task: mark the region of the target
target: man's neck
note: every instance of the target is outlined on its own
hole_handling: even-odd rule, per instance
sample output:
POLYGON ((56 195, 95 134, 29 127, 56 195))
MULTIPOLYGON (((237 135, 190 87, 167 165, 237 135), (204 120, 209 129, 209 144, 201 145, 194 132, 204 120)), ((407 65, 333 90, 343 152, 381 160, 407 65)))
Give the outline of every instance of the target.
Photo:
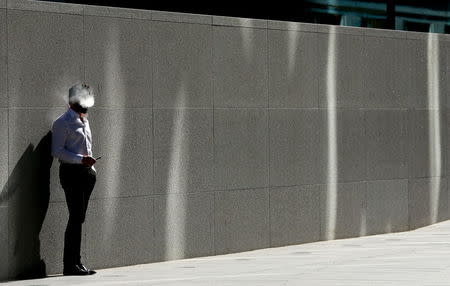
POLYGON ((86 115, 88 114, 80 113, 78 112, 71 107, 68 108, 70 109, 77 114, 81 121, 84 122, 85 119, 83 118, 87 117, 86 115))

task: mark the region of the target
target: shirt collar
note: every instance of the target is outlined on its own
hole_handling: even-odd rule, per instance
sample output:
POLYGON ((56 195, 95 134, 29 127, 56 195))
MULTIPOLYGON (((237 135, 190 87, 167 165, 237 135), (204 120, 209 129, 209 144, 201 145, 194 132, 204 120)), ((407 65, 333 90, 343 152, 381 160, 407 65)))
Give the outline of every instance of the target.
POLYGON ((79 120, 84 123, 88 122, 86 118, 82 119, 81 119, 79 114, 75 111, 73 109, 69 108, 67 112, 68 115, 70 119, 75 120, 79 120))
POLYGON ((74 119, 79 118, 79 114, 72 109, 70 107, 67 112, 67 113, 71 119, 74 119))

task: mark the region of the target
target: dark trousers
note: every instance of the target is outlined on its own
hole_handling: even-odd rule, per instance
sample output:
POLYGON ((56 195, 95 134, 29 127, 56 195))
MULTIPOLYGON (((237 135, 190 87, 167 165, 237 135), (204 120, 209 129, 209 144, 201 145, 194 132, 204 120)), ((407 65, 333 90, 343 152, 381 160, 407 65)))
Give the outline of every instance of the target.
POLYGON ((71 164, 60 164, 60 181, 65 193, 66 200, 69 212, 69 218, 64 239, 64 256, 63 260, 65 268, 81 263, 81 258, 80 253, 82 234, 82 224, 84 223, 89 199, 96 182, 96 172, 89 167, 81 165, 71 164))

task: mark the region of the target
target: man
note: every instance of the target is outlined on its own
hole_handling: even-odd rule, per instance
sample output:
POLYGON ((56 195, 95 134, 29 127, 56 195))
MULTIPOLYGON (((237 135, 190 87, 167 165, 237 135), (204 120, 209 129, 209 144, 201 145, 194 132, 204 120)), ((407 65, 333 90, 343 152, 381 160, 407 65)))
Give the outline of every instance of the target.
POLYGON ((97 161, 92 156, 92 141, 91 132, 87 118, 88 108, 94 106, 94 97, 91 88, 85 84, 76 84, 69 89, 69 109, 54 121, 52 129, 52 155, 60 160, 60 164, 59 173, 61 186, 64 190, 69 213, 69 218, 64 239, 64 266, 63 275, 91 275, 97 273, 85 267, 81 262, 80 252, 82 235, 82 225, 85 219, 88 202, 96 181, 96 172, 93 166, 97 161))

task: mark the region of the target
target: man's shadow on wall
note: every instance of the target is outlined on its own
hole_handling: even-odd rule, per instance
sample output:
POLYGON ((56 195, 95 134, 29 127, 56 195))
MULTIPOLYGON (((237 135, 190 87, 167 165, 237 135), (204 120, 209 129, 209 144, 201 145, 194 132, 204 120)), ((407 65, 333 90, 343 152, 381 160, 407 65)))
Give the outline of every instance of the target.
POLYGON ((4 201, 8 201, 9 216, 9 268, 10 278, 17 279, 22 279, 41 278, 46 276, 46 267, 45 262, 41 259, 39 235, 48 209, 50 196, 50 170, 53 160, 51 153, 51 142, 52 134, 50 130, 40 141, 36 147, 30 144, 17 163, 8 179, 8 182, 0 197, 0 203, 4 201))

